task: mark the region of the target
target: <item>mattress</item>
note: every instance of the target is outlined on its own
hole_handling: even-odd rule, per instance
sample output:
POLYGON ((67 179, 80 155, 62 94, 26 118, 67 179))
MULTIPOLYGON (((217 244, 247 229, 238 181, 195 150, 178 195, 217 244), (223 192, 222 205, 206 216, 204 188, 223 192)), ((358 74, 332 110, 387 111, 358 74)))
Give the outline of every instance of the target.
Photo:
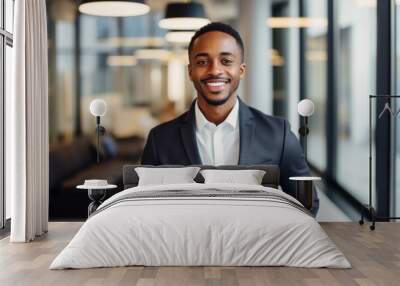
POLYGON ((278 189, 252 185, 228 184, 187 184, 140 186, 128 189, 115 195, 104 202, 98 209, 82 226, 75 236, 50 265, 50 269, 109 267, 140 265, 149 266, 277 266, 348 268, 352 266, 310 213, 296 200, 278 189))

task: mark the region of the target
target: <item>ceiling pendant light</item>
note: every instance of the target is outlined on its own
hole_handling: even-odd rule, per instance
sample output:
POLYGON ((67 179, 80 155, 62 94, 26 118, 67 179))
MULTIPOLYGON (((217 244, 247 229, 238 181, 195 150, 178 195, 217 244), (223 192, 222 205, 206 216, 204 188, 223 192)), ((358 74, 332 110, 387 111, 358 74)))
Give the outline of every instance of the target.
POLYGON ((183 31, 171 31, 167 32, 165 36, 165 40, 170 43, 179 44, 188 44, 195 33, 195 31, 185 31, 181 30, 183 31))
POLYGON ((327 27, 328 24, 327 19, 323 18, 303 17, 271 17, 266 20, 267 27, 268 26, 271 28, 323 28, 327 27))
POLYGON ((85 14, 97 16, 110 16, 115 17, 136 16, 145 14, 150 11, 150 6, 146 5, 144 0, 82 0, 79 6, 79 11, 85 14))
POLYGON ((169 3, 166 8, 165 18, 159 21, 159 25, 161 28, 173 30, 196 30, 209 23, 210 23, 210 20, 206 18, 204 8, 202 4, 194 2, 176 2, 172 3, 169 3))

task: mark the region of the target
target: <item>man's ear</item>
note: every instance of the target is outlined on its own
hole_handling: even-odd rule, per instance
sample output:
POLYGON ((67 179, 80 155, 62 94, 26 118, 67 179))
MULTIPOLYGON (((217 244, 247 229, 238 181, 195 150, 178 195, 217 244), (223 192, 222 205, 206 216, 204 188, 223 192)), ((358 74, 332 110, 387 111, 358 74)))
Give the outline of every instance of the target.
POLYGON ((245 63, 241 63, 240 66, 240 78, 243 78, 245 76, 246 70, 246 65, 245 63))

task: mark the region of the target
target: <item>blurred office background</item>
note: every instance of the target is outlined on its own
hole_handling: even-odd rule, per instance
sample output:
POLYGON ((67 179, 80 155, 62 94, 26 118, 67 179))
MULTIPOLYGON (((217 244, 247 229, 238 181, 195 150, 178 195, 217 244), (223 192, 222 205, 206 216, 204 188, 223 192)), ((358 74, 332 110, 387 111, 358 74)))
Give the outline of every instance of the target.
MULTIPOLYGON (((209 21, 220 21, 231 25, 241 33, 245 44, 248 74, 239 87, 239 94, 245 102, 267 113, 287 118, 291 124, 292 131, 297 135, 301 120, 297 112, 297 102, 307 97, 315 102, 315 113, 310 119, 308 158, 314 172, 322 176, 327 186, 325 192, 344 212, 349 206, 358 211, 368 202, 369 106, 369 95, 383 92, 376 85, 389 81, 391 88, 388 93, 400 93, 400 86, 397 82, 396 71, 400 63, 400 43, 397 34, 400 30, 400 2, 392 0, 197 0, 204 6, 209 21), (391 65, 383 68, 378 65, 379 57, 390 56, 391 65), (389 56, 385 47, 382 42, 389 43, 389 56)), ((108 105, 108 111, 102 122, 107 131, 103 145, 102 164, 107 164, 108 171, 119 164, 138 162, 148 131, 157 124, 174 118, 186 110, 196 95, 187 73, 187 41, 173 42, 167 37, 167 30, 160 28, 159 21, 163 18, 168 0, 146 0, 151 12, 141 16, 127 17, 97 17, 78 13, 76 0, 48 0, 49 89, 50 149, 67 154, 58 154, 57 168, 70 168, 64 163, 66 158, 72 158, 76 149, 83 148, 82 138, 89 141, 94 140, 95 118, 89 113, 89 104, 94 97, 104 99, 108 105)), ((400 186, 400 128, 393 119, 388 137, 379 139, 388 152, 383 152, 385 168, 373 166, 374 204, 382 215, 400 215, 400 195, 395 195, 400 186), (375 195, 375 188, 383 196, 380 202, 375 195)), ((62 174, 52 174, 56 181, 66 177, 73 177, 75 171, 71 169, 62 174)), ((3 44, 6 49, 12 49, 12 45, 3 44)), ((12 35, 12 27, 7 26, 8 32, 12 35)), ((391 108, 396 112, 396 101, 391 108)), ((78 176, 70 184, 77 182, 78 176)))

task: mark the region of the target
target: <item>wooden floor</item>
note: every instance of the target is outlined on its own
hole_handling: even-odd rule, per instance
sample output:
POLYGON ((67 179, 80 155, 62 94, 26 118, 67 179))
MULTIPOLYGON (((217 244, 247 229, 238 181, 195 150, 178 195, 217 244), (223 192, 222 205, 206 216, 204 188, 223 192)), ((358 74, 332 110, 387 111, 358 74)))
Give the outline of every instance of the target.
POLYGON ((378 223, 376 231, 370 231, 368 225, 360 226, 356 223, 325 223, 321 224, 352 264, 353 268, 348 270, 334 269, 312 269, 281 267, 131 267, 76 270, 48 270, 49 264, 63 248, 81 226, 80 222, 60 223, 50 223, 49 233, 31 243, 23 244, 10 244, 7 238, 0 241, 0 285, 50 285, 54 286, 65 285, 71 286, 78 285, 138 285, 142 286, 165 285, 169 286, 190 285, 225 285, 229 286, 240 285, 258 286, 265 285, 380 285, 385 286, 400 285, 400 223, 378 223))

